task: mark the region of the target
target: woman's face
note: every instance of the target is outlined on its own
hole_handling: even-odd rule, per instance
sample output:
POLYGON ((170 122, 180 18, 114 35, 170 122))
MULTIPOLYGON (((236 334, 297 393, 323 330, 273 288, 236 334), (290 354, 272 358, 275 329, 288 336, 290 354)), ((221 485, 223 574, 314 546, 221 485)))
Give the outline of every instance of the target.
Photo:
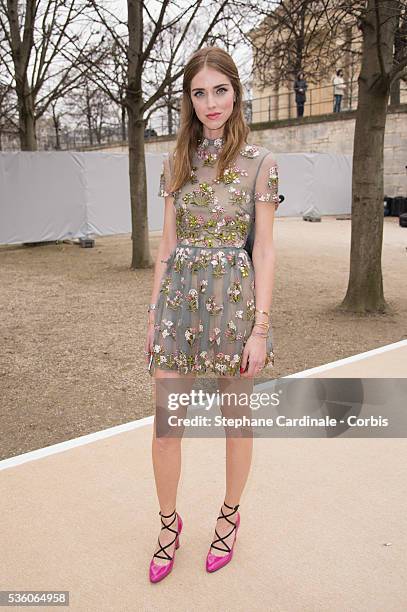
POLYGON ((234 104, 234 90, 229 78, 222 73, 212 68, 205 67, 195 75, 191 82, 191 100, 198 119, 202 122, 204 135, 209 138, 217 138, 222 136, 225 123, 232 113, 234 104))

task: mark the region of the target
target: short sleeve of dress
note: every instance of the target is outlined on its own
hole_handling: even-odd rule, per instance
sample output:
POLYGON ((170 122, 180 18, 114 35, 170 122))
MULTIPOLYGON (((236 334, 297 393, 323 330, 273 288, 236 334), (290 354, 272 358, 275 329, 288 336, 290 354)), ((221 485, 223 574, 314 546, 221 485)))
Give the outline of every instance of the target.
POLYGON ((160 182, 158 195, 161 197, 166 197, 174 194, 170 193, 171 174, 169 158, 168 153, 163 160, 160 178, 160 182))
POLYGON ((263 158, 256 178, 255 187, 255 202, 268 202, 278 206, 279 202, 278 185, 279 181, 278 176, 278 166, 273 154, 274 153, 269 153, 263 158))

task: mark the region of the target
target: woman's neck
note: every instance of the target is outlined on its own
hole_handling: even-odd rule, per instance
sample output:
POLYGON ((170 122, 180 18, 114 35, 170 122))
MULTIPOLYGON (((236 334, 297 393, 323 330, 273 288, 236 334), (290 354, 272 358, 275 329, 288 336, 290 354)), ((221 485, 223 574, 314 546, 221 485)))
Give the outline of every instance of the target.
POLYGON ((223 125, 220 129, 212 130, 204 126, 203 135, 203 137, 208 139, 211 140, 215 140, 223 137, 224 132, 223 125))

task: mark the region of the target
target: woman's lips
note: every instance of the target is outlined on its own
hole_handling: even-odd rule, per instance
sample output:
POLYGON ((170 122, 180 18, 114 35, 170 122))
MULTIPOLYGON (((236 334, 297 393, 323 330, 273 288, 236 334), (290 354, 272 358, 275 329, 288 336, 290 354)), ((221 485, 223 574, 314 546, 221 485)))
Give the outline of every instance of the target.
POLYGON ((219 117, 221 113, 215 113, 213 114, 208 114, 207 117, 211 119, 214 119, 218 117, 218 115, 219 117))

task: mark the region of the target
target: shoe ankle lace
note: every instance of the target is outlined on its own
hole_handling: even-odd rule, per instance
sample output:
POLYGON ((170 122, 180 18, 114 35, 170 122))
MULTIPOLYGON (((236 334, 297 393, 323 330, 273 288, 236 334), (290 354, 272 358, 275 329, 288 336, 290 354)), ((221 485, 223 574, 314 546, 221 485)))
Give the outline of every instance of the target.
POLYGON ((226 535, 222 537, 217 531, 215 527, 215 533, 217 537, 211 544, 211 548, 214 548, 223 552, 232 552, 230 547, 225 540, 231 535, 236 528, 236 524, 228 518, 233 515, 239 508, 239 504, 233 507, 228 505, 224 502, 224 506, 233 511, 225 515, 223 509, 223 505, 221 509, 221 513, 218 517, 218 519, 223 518, 233 526, 230 532, 226 535), (221 542, 226 548, 222 548, 216 545, 217 542, 221 542))
POLYGON ((162 528, 161 526, 161 531, 165 529, 170 531, 175 534, 174 539, 169 543, 164 546, 163 547, 160 541, 160 538, 158 538, 158 542, 161 548, 152 556, 162 559, 170 561, 173 559, 165 549, 173 545, 177 538, 178 534, 177 529, 171 529, 171 526, 177 518, 176 509, 169 515, 163 515, 160 510, 159 514, 161 518, 162 528), (173 516, 172 521, 168 525, 164 523, 163 518, 170 518, 173 516), (166 555, 164 556, 159 555, 162 551, 166 555))

